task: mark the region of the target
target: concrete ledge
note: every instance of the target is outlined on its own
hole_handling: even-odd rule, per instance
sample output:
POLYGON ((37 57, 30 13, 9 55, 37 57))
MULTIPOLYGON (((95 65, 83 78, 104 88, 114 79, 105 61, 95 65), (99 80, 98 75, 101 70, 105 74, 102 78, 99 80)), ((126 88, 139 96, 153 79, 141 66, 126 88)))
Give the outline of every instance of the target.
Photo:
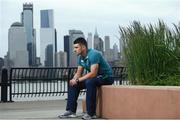
POLYGON ((115 119, 176 119, 180 118, 180 87, 171 87, 161 86, 163 87, 155 86, 102 86, 99 91, 100 92, 98 100, 99 100, 97 114, 101 116, 102 118, 115 119))

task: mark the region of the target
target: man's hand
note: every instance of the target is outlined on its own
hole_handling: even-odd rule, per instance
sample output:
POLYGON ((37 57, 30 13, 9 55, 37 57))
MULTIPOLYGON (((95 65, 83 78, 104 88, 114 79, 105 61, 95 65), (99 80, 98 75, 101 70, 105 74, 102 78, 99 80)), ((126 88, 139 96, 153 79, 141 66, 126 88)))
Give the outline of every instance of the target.
POLYGON ((77 83, 76 79, 71 79, 69 82, 70 86, 78 85, 77 84, 77 83))

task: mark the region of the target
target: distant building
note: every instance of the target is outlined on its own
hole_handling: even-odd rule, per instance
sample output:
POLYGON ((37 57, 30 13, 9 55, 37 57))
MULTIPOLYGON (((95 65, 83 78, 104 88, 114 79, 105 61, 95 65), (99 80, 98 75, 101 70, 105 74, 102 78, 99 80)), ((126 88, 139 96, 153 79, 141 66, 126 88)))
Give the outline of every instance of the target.
POLYGON ((95 31, 94 38, 94 49, 98 50, 99 46, 98 48, 99 44, 99 36, 97 32, 97 28, 95 31))
POLYGON ((109 36, 105 36, 104 38, 105 46, 105 51, 110 50, 110 37, 109 36))
POLYGON ((36 57, 36 66, 41 66, 40 57, 36 57))
POLYGON ((27 36, 25 29, 22 24, 23 23, 16 22, 14 23, 13 23, 9 29, 8 36, 8 61, 11 63, 10 66, 19 67, 25 67, 29 66, 28 62, 28 58, 27 43, 27 38, 26 34, 27 36))
POLYGON ((92 33, 88 33, 87 44, 88 44, 88 48, 93 48, 92 33))
POLYGON ((113 49, 109 49, 104 52, 104 56, 108 62, 113 62, 114 60, 114 58, 113 49))
POLYGON ((53 51, 53 45, 52 44, 48 44, 45 49, 45 66, 48 67, 52 67, 53 65, 53 56, 54 58, 53 51))
POLYGON ((94 49, 98 50, 99 51, 103 54, 104 50, 103 45, 103 41, 99 36, 97 32, 97 28, 95 31, 94 38, 94 49))
POLYGON ((78 30, 69 30, 69 40, 70 38, 69 47, 69 54, 70 52, 69 57, 70 55, 69 62, 69 66, 74 67, 72 66, 77 66, 77 56, 73 51, 73 43, 75 40, 76 39, 80 37, 83 37, 84 39, 84 35, 82 31, 78 30))
MULTIPOLYGON (((8 54, 4 56, 4 65, 6 68, 10 68, 13 64, 11 62, 9 58, 9 52, 6 53, 8 54)), ((9 43, 8 42, 8 44, 9 44, 9 43)), ((8 46, 8 48, 9 48, 9 47, 8 46)))
POLYGON ((104 44, 103 40, 99 37, 99 42, 98 49, 96 50, 99 50, 103 55, 104 51, 104 44))
POLYGON ((56 29, 54 27, 54 17, 53 10, 42 10, 40 11, 41 13, 41 20, 40 37, 40 57, 42 66, 56 66, 56 58, 55 54, 57 51, 57 36, 56 29))
POLYGON ((56 52, 57 60, 57 67, 67 67, 67 53, 62 51, 61 51, 57 53, 56 52))
POLYGON ((21 14, 21 19, 23 26, 24 26, 27 39, 27 45, 26 45, 28 52, 28 57, 29 55, 28 60, 29 66, 33 66, 37 64, 35 63, 36 61, 36 32, 34 28, 33 27, 33 4, 29 3, 30 4, 26 3, 24 4, 23 5, 23 12, 21 14))
POLYGON ((0 58, 0 71, 4 65, 4 59, 2 58, 0 58))
MULTIPOLYGON (((64 36, 64 52, 68 53, 67 54, 67 66, 69 66, 69 65, 70 61, 69 63, 70 53, 70 45, 69 47, 70 43, 69 35, 65 35, 67 36, 64 36)), ((58 62, 58 61, 57 60, 57 62, 58 62)))
POLYGON ((119 59, 118 54, 118 47, 116 43, 113 45, 113 56, 114 60, 118 60, 119 59))

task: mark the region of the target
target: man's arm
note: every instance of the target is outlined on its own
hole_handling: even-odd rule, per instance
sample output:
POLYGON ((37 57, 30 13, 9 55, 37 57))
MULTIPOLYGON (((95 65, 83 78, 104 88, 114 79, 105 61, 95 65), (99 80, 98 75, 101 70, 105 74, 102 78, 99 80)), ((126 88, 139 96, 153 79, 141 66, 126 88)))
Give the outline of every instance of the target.
POLYGON ((78 79, 79 81, 80 82, 85 80, 86 79, 96 77, 98 72, 99 64, 95 64, 91 65, 91 69, 90 67, 91 70, 92 71, 83 76, 78 79))
POLYGON ((78 79, 81 75, 84 69, 82 66, 78 66, 77 71, 74 76, 73 79, 78 79))
POLYGON ((78 80, 82 73, 84 69, 82 66, 78 66, 77 71, 74 76, 69 82, 71 86, 73 86, 77 84, 78 83, 77 79, 78 80))

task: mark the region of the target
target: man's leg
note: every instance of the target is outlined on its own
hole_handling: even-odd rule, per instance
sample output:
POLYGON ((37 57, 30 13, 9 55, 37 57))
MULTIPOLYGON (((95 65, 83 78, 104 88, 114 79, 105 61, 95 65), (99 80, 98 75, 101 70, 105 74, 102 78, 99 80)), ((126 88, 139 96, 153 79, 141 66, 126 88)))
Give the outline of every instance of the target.
POLYGON ((74 86, 69 86, 68 91, 68 97, 66 109, 67 111, 71 110, 69 111, 76 113, 77 107, 77 101, 80 91, 80 90, 85 88, 85 85, 82 83, 80 83, 74 86))
POLYGON ((98 78, 94 77, 96 78, 88 79, 86 81, 86 101, 87 111, 88 115, 92 116, 95 115, 96 107, 96 91, 97 87, 96 89, 97 85, 96 87, 97 82, 96 84, 98 78))
POLYGON ((87 113, 91 116, 95 115, 96 111, 96 95, 97 87, 101 86, 102 85, 109 85, 113 84, 114 80, 112 78, 102 79, 102 76, 99 76, 89 79, 86 80, 85 83, 87 89, 86 94, 86 99, 87 113))

